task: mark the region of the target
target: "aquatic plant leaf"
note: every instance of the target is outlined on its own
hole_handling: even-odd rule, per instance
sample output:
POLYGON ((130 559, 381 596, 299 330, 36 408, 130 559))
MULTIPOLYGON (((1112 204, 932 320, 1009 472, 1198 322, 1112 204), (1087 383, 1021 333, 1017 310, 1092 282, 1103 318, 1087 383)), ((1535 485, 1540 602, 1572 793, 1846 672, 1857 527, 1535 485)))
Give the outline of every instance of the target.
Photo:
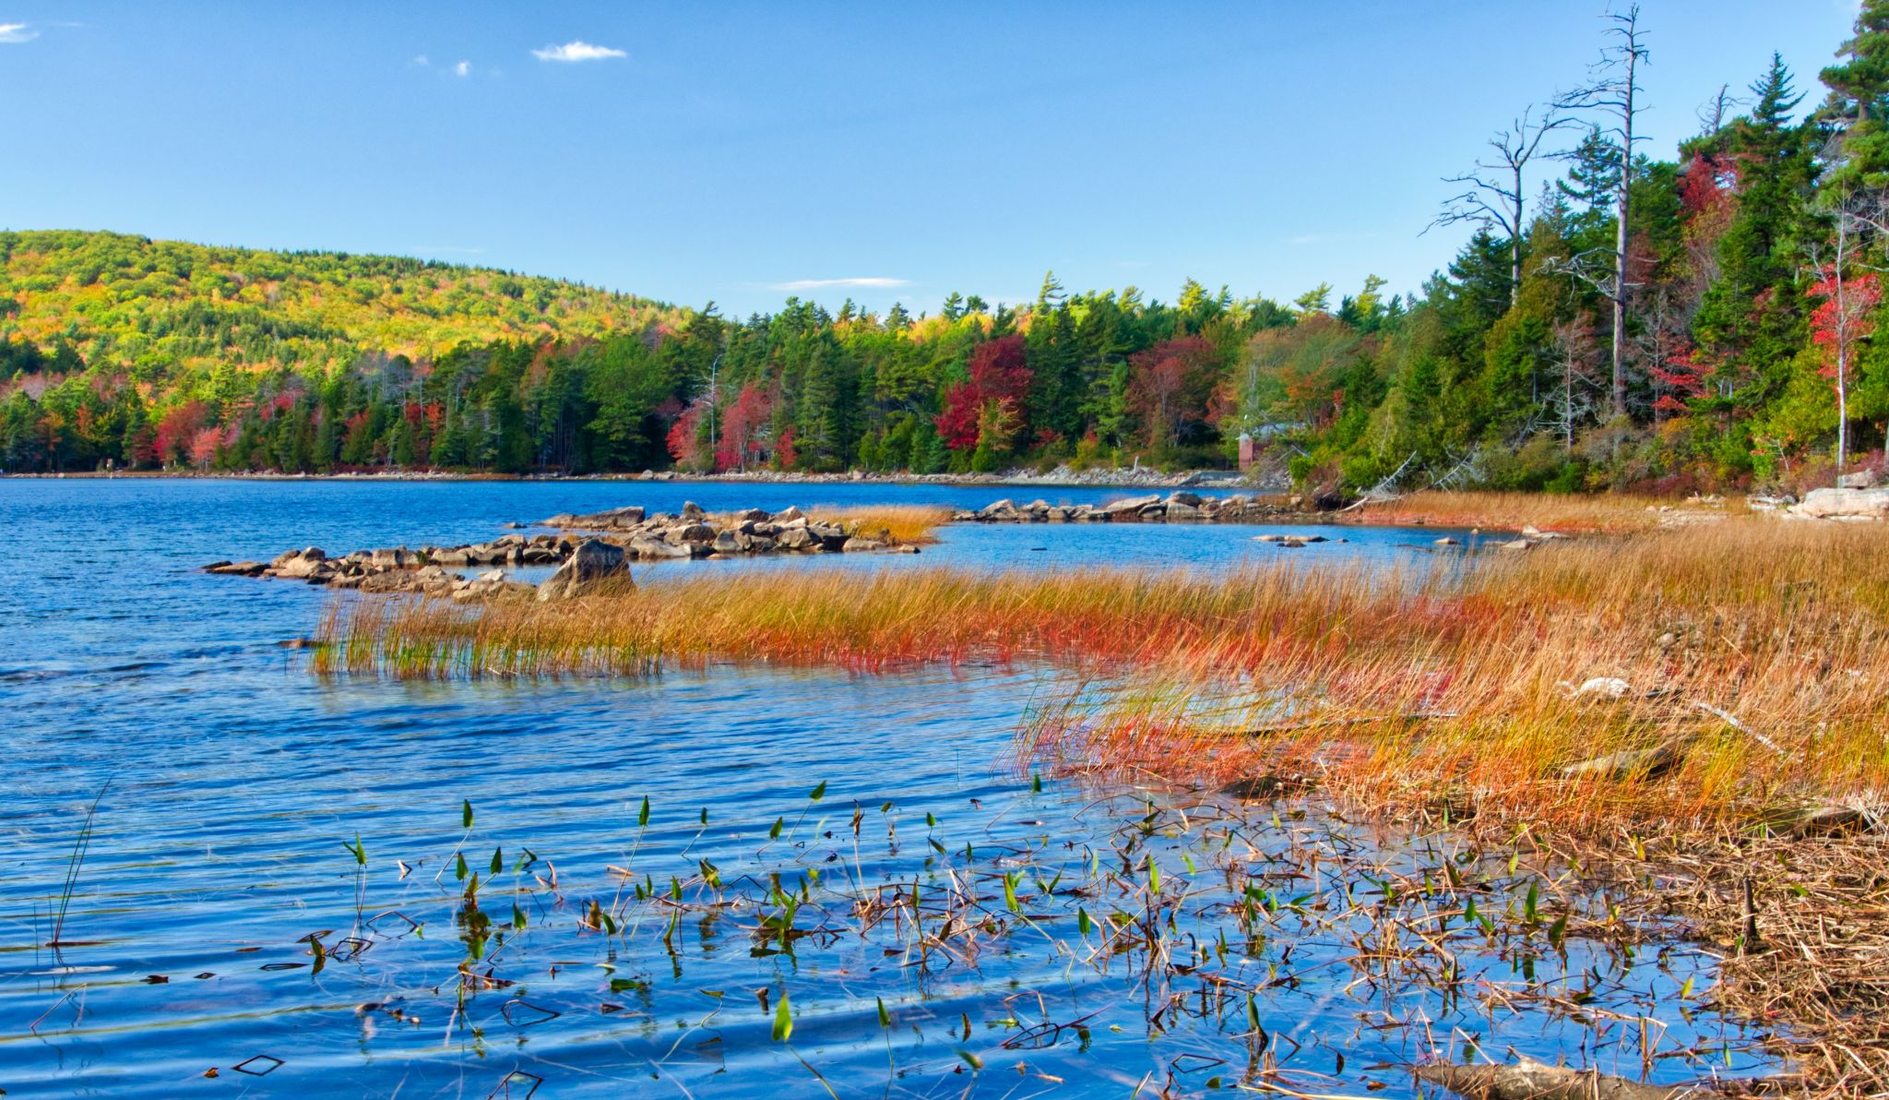
POLYGON ((786 1042, 790 1038, 793 1028, 793 1022, 790 1011, 788 993, 783 989, 775 1010, 772 1028, 772 1037, 775 1042, 786 1042))
POLYGON ((474 812, 469 800, 463 800, 462 805, 462 824, 464 828, 469 829, 473 826, 474 818, 474 812))
POLYGON ((811 801, 820 801, 825 795, 827 788, 827 781, 823 780, 815 787, 811 790, 809 797, 811 801))
POLYGON ((637 822, 639 828, 647 827, 650 819, 650 799, 645 795, 642 800, 637 822))

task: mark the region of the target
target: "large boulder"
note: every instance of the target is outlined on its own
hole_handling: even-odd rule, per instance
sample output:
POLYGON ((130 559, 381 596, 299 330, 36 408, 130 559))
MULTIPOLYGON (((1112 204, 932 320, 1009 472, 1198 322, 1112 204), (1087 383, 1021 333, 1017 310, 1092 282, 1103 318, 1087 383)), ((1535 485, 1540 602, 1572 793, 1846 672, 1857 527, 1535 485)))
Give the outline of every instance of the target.
POLYGON ((607 580, 629 584, 628 559, 623 548, 595 539, 587 539, 577 545, 570 558, 539 586, 537 598, 542 601, 577 596, 588 587, 607 580))
POLYGON ((1791 514, 1809 518, 1849 521, 1878 520, 1889 518, 1889 488, 1860 489, 1842 488, 1820 488, 1807 493, 1801 502, 1791 509, 1791 514))
POLYGON ((294 579, 307 579, 322 570, 327 560, 324 551, 316 547, 310 547, 301 551, 284 554, 273 561, 271 566, 273 574, 278 577, 294 579))

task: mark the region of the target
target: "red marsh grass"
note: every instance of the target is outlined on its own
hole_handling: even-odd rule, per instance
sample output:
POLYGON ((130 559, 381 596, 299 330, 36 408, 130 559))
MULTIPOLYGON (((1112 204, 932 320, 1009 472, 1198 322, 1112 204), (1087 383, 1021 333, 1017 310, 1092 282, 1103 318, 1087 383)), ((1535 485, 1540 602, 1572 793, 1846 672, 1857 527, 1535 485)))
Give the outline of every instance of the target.
POLYGON ((416 678, 642 673, 719 661, 828 666, 869 673, 931 662, 1052 662, 1088 679, 1139 685, 1097 707, 1074 700, 1036 722, 1044 744, 1097 763, 1216 778, 1315 770, 1326 783, 1374 787, 1382 797, 1450 796, 1579 818, 1708 818, 1789 798, 1871 797, 1889 778, 1883 727, 1889 716, 1889 535, 1880 530, 1740 518, 1716 525, 1574 541, 1401 571, 1280 565, 1218 576, 1130 569, 1093 573, 978 573, 930 568, 712 575, 555 603, 501 602, 469 608, 438 601, 349 601, 330 612, 315 661, 318 671, 416 678), (1648 754, 1569 780, 1562 768, 1622 751, 1648 754))

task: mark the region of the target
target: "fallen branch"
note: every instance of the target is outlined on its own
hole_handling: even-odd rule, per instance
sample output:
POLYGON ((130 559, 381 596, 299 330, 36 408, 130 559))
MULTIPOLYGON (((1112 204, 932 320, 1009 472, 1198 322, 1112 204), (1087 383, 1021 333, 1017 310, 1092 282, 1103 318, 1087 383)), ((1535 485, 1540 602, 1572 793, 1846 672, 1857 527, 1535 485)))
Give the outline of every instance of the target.
POLYGON ((1698 709, 1719 718, 1732 727, 1750 737, 1780 756, 1787 755, 1781 746, 1763 734, 1753 729, 1728 711, 1701 700, 1695 700, 1693 705, 1698 709))

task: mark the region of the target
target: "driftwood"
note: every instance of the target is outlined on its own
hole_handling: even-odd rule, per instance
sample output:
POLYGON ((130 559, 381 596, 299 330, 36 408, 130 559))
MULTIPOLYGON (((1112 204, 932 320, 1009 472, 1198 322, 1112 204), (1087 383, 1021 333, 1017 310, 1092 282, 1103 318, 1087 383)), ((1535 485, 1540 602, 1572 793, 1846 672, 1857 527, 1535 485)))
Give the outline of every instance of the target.
POLYGON ((1525 1060, 1517 1065, 1460 1065, 1440 1064, 1415 1067, 1416 1078, 1472 1100, 1690 1100, 1716 1095, 1716 1090, 1703 1084, 1661 1086, 1644 1084, 1600 1073, 1549 1066, 1525 1060))

